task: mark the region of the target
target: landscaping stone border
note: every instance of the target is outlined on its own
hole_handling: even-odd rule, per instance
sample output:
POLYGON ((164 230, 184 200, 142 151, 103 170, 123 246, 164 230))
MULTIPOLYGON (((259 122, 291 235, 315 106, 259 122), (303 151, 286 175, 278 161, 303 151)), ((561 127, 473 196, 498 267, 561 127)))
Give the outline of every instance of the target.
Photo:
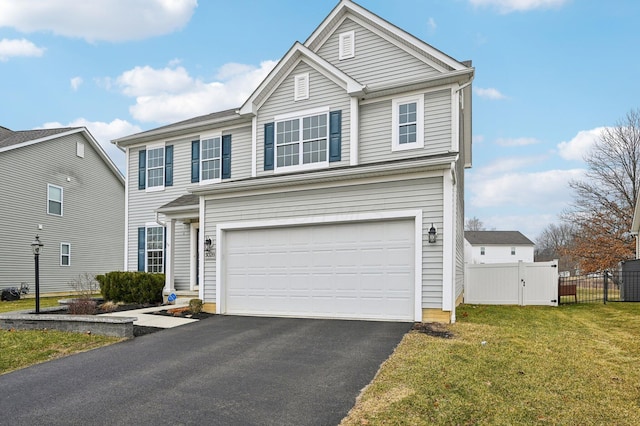
POLYGON ((0 329, 31 330, 41 330, 45 329, 74 332, 95 334, 130 339, 134 337, 133 330, 133 323, 138 317, 123 317, 107 316, 48 314, 44 311, 39 314, 36 314, 30 311, 22 311, 3 314, 0 314, 0 329))

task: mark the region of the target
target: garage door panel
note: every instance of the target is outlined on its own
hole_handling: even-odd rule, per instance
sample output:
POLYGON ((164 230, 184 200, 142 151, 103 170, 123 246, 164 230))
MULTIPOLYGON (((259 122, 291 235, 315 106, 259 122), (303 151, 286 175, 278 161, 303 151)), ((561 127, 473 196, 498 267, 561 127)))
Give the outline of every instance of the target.
POLYGON ((281 228, 257 229, 225 232, 224 261, 225 313, 236 314, 361 319, 380 319, 412 321, 414 313, 414 220, 385 222, 361 222, 281 228))

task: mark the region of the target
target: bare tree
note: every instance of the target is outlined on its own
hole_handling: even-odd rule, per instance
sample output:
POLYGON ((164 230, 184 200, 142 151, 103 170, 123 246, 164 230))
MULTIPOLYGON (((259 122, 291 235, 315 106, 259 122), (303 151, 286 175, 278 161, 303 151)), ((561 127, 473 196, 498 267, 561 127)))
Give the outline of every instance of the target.
POLYGON ((575 271, 577 266, 576 262, 569 254, 570 249, 574 243, 575 233, 575 228, 571 223, 565 222, 558 224, 550 224, 543 230, 536 240, 535 261, 548 261, 558 259, 559 263, 559 267, 561 271, 575 271))
POLYGON ((600 137, 584 158, 587 168, 585 179, 569 182, 575 194, 575 199, 570 211, 565 212, 563 219, 576 227, 575 241, 567 253, 576 258, 585 273, 615 267, 619 261, 634 258, 634 239, 629 233, 640 186, 640 110, 631 110, 622 121, 618 122, 615 127, 604 129, 600 137))
POLYGON ((474 216, 474 217, 467 219, 465 223, 465 230, 468 231, 482 231, 486 230, 485 226, 481 220, 474 216))

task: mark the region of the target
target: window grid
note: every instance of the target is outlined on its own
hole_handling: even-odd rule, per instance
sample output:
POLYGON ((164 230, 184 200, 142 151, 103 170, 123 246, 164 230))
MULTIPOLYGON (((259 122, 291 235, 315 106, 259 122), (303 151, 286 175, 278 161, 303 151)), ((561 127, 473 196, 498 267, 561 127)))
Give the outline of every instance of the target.
POLYGON ((48 184, 47 195, 48 200, 47 205, 47 213, 52 215, 61 216, 63 215, 63 188, 53 185, 48 184))
POLYGON ((480 249, 480 253, 481 255, 485 255, 485 247, 481 247, 480 249))
POLYGON ((159 187, 164 186, 164 146, 159 148, 151 149, 147 150, 147 187, 159 187))
POLYGON ((163 268, 164 258, 163 247, 164 249, 164 228, 160 227, 151 227, 146 229, 146 244, 147 272, 153 273, 160 273, 164 272, 163 268))
POLYGON ((412 102, 410 103, 400 104, 398 113, 399 123, 399 144, 409 144, 417 142, 417 102, 412 102))
POLYGON ((221 175, 221 154, 222 150, 221 145, 221 138, 219 137, 212 138, 201 140, 201 159, 202 164, 201 169, 201 181, 209 180, 220 179, 221 175))
POLYGON ((328 135, 328 114, 316 115, 278 122, 276 124, 276 159, 277 167, 285 167, 303 164, 309 164, 327 161, 328 149, 327 135, 328 135))
POLYGON ((61 243, 60 250, 60 266, 70 266, 70 244, 68 243, 61 243))
POLYGON ((515 255, 516 253, 516 249, 515 247, 511 247, 511 255, 515 255))

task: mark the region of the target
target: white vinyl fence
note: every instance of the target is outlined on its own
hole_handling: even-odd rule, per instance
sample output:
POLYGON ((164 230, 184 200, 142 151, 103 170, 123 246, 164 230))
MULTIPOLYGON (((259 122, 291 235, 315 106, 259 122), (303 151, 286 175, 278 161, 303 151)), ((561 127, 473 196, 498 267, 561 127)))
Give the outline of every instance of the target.
POLYGON ((472 304, 482 304, 537 305, 558 306, 558 263, 556 259, 552 262, 484 264, 467 264, 465 274, 464 302, 472 304))

